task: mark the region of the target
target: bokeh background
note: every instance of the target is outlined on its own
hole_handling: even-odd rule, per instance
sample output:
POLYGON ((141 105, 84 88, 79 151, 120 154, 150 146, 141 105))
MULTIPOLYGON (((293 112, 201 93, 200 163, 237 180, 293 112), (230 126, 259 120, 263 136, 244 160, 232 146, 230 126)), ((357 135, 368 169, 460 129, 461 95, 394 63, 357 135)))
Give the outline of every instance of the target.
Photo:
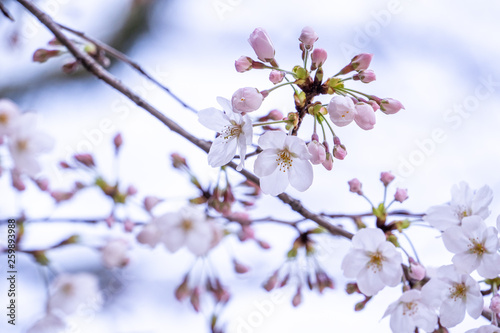
MULTIPOLYGON (((251 86, 263 90, 271 87, 267 72, 255 70, 240 75, 234 69, 234 60, 242 55, 255 56, 246 39, 256 27, 265 27, 273 41, 280 66, 289 69, 301 62, 297 39, 303 26, 312 26, 320 37, 316 45, 329 51, 324 75, 333 75, 359 52, 375 53, 371 66, 378 80, 368 85, 352 84, 365 92, 401 100, 407 109, 389 117, 378 112, 376 128, 366 132, 353 125, 337 130, 349 153, 345 161, 336 161, 332 172, 315 167, 315 181, 307 192, 288 191, 315 212, 364 213, 370 208, 362 199, 348 192, 347 181, 357 176, 363 183, 364 192, 375 202, 381 201, 383 189, 379 179, 380 171, 391 171, 398 177, 389 193, 390 197, 397 186, 409 189, 410 200, 394 207, 419 212, 450 199, 450 187, 464 179, 475 189, 487 184, 495 191, 489 222, 492 226, 500 212, 500 131, 500 66, 498 3, 485 0, 470 1, 390 0, 355 1, 171 0, 113 0, 101 1, 41 0, 36 2, 57 21, 101 39, 126 53, 196 109, 216 107, 216 96, 230 97, 237 88, 251 86)), ((75 178, 55 166, 76 152, 93 152, 103 173, 139 188, 138 196, 155 195, 166 199, 161 210, 176 210, 196 193, 187 180, 171 167, 168 156, 175 151, 183 154, 199 177, 207 184, 217 176, 217 171, 206 166, 206 155, 101 82, 86 73, 64 75, 59 68, 72 57, 55 58, 42 65, 31 61, 32 54, 53 37, 14 1, 6 1, 17 23, 0 18, 0 97, 15 100, 23 109, 39 113, 41 126, 58 141, 54 150, 42 160, 52 188, 69 188, 75 178), (121 131, 125 143, 118 173, 112 158, 112 137, 121 131)), ((360 297, 345 295, 340 263, 350 244, 342 239, 322 237, 319 261, 335 278, 337 288, 322 295, 306 294, 302 305, 294 309, 290 304, 294 288, 284 289, 270 309, 260 309, 272 299, 259 285, 282 263, 295 235, 291 227, 263 224, 257 227, 257 234, 274 246, 266 253, 253 244, 241 244, 229 239, 212 253, 223 277, 235 294, 221 319, 227 322, 227 332, 336 332, 389 331, 387 318, 380 321, 387 305, 400 295, 398 288, 384 290, 358 314, 351 310, 360 297), (231 272, 229 251, 253 268, 243 278, 231 272)), ((91 270, 100 275, 103 287, 110 291, 103 311, 77 319, 78 332, 144 333, 149 332, 205 332, 209 311, 195 316, 188 303, 178 304, 171 295, 194 258, 185 251, 172 255, 161 249, 136 248, 131 254, 131 265, 119 272, 104 272, 100 266, 98 253, 90 248, 110 237, 122 236, 122 229, 60 223, 31 225, 27 230, 25 246, 35 248, 56 242, 60 237, 81 232, 84 245, 50 253, 49 258, 59 271, 91 270)), ((7 174, 0 178, 0 219, 16 215, 22 207, 32 217, 106 216, 111 205, 96 192, 88 191, 67 204, 56 206, 51 198, 30 187, 21 196, 10 189, 7 174)), ((19 326, 6 327, 3 319, 1 332, 22 332, 43 315, 45 291, 42 276, 30 258, 19 255, 19 326)), ((111 71, 168 116, 208 140, 214 135, 197 123, 197 117, 123 64, 113 62, 111 71)), ((415 227, 409 233, 424 264, 430 267, 449 263, 451 256, 445 252, 433 230, 415 227)), ((267 97, 258 113, 262 115, 275 108, 285 113, 294 110, 290 89, 283 88, 267 97)), ((274 216, 285 219, 298 218, 271 196, 262 200, 252 212, 252 217, 274 216)), ((487 322, 468 320, 450 332, 461 332, 487 322)), ((0 292, 4 300, 6 287, 1 278, 0 292)), ((307 139, 309 122, 301 130, 307 139)))

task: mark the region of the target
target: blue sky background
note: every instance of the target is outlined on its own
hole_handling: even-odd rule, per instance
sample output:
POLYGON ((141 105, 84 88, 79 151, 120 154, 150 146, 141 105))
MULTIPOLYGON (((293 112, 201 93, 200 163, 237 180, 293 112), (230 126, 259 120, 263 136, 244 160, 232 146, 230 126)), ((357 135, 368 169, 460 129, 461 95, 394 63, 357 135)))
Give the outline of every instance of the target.
MULTIPOLYGON (((449 201, 451 185, 465 179, 474 189, 489 184, 496 194, 491 206, 492 215, 487 222, 493 226, 500 211, 500 140, 499 123, 500 88, 498 3, 489 1, 349 1, 177 0, 160 3, 151 18, 150 28, 127 53, 196 109, 217 107, 216 96, 229 97, 239 87, 254 86, 261 90, 271 87, 267 71, 251 71, 242 75, 234 70, 234 60, 242 55, 255 56, 246 39, 256 26, 267 30, 276 48, 276 58, 284 69, 301 63, 297 39, 303 26, 311 25, 320 37, 316 45, 329 53, 324 75, 333 75, 358 52, 375 53, 371 68, 377 73, 377 81, 367 85, 353 84, 365 92, 401 100, 407 109, 389 117, 378 112, 375 130, 363 131, 354 124, 336 131, 350 152, 344 161, 336 161, 331 173, 315 167, 315 181, 307 192, 288 191, 312 210, 322 212, 366 212, 370 208, 360 198, 348 192, 347 181, 355 177, 361 179, 366 194, 376 202, 381 201, 383 189, 378 179, 381 171, 393 171, 398 177, 394 185, 409 189, 410 199, 401 208, 423 213, 429 206, 449 201)), ((97 80, 87 79, 42 86, 19 99, 11 95, 24 109, 38 111, 42 124, 58 141, 55 151, 43 160, 54 189, 69 186, 72 178, 50 166, 83 147, 96 154, 100 168, 112 177, 111 140, 116 132, 121 131, 125 141, 119 177, 139 188, 139 196, 152 194, 169 199, 161 208, 165 211, 178 208, 194 193, 186 181, 170 168, 168 155, 173 152, 183 153, 204 181, 215 179, 216 170, 207 167, 205 154, 165 128, 157 121, 97 80), (112 130, 102 131, 102 121, 111 123, 112 130)), ((265 253, 250 244, 220 245, 214 255, 227 284, 232 285, 235 295, 222 319, 229 321, 228 332, 239 332, 240 323, 260 311, 265 319, 250 332, 300 331, 331 332, 388 331, 388 319, 379 320, 388 304, 400 295, 398 288, 384 290, 359 314, 351 310, 359 298, 345 295, 340 262, 349 245, 347 241, 336 239, 325 240, 325 249, 320 261, 335 278, 337 289, 322 296, 306 294, 304 303, 297 310, 289 306, 293 290, 289 291, 268 315, 254 304, 269 301, 271 296, 260 288, 260 283, 282 262, 294 233, 282 226, 262 225, 257 233, 273 245, 273 249, 265 253), (254 269, 245 277, 234 277, 227 262, 229 249, 254 269)), ((192 258, 185 251, 173 256, 158 248, 153 251, 141 248, 133 252, 131 265, 125 269, 123 292, 112 297, 104 313, 90 319, 80 317, 82 332, 203 332, 206 318, 192 314, 187 304, 179 306, 173 299, 172 292, 192 258)), ((31 80, 57 71, 61 60, 52 60, 44 65, 31 63, 31 54, 52 37, 28 16, 22 18, 20 46, 17 50, 0 49, 0 88, 12 85, 24 86, 31 80)), ((39 1, 59 21, 103 39, 108 38, 130 4, 123 0, 73 2, 66 0, 39 1)), ((2 217, 14 214, 19 206, 29 207, 32 216, 105 215, 110 206, 94 193, 84 194, 72 203, 55 209, 52 200, 31 190, 22 196, 14 196, 8 189, 8 178, 0 177, 2 217)), ((112 71, 157 107, 191 131, 210 140, 214 134, 197 123, 196 117, 138 75, 121 64, 112 71)), ((42 314, 43 306, 30 304, 32 299, 43 299, 42 282, 26 258, 20 257, 25 272, 20 282, 20 330, 42 314)), ((409 231, 424 264, 431 266, 445 264, 452 257, 443 250, 436 233, 424 228, 409 231)), ((53 251, 52 258, 60 270, 78 270, 74 257, 86 255, 85 265, 94 269, 98 266, 98 255, 84 246, 66 253, 53 251)), ((39 225, 29 230, 26 243, 35 245, 53 242, 59 235, 74 232, 75 226, 59 225, 50 227, 39 225)), ((290 89, 283 88, 267 97, 258 113, 263 115, 275 107, 284 113, 294 110, 290 89)), ((296 216, 270 196, 252 213, 257 217, 270 215, 292 219, 296 216)), ((110 235, 104 227, 98 230, 83 226, 87 244, 98 244, 110 235)), ((450 332, 461 332, 486 322, 470 320, 450 332)), ((0 32, 7 34, 12 27, 1 21, 0 32)), ((305 139, 311 124, 306 122, 302 131, 305 139)), ((22 12, 12 4, 14 15, 22 12)), ((116 237, 121 230, 112 230, 116 237)))

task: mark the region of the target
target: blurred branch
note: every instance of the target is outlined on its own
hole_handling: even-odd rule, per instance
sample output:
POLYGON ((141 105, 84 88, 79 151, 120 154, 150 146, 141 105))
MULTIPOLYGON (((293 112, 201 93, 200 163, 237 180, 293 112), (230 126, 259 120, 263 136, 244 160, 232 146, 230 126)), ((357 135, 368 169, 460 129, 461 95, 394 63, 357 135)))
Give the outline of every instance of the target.
MULTIPOLYGON (((168 117, 163 114, 146 101, 132 91, 113 75, 107 71, 90 56, 86 53, 81 51, 62 31, 61 27, 56 23, 45 13, 30 1, 26 0, 16 0, 20 4, 33 14, 37 19, 51 31, 54 35, 82 65, 87 70, 110 86, 117 90, 136 104, 143 109, 147 111, 170 129, 183 137, 207 153, 208 153, 211 143, 194 136, 168 117)), ((282 201, 290 206, 295 211, 307 219, 314 221, 334 235, 342 236, 349 239, 353 238, 353 234, 339 227, 333 225, 323 217, 310 211, 301 204, 300 201, 292 197, 284 192, 277 197, 282 201)), ((259 184, 259 180, 257 176, 246 170, 237 171, 254 183, 259 184)), ((228 166, 236 170, 237 165, 233 162, 229 162, 228 166)))
POLYGON ((3 3, 0 0, 0 10, 3 14, 5 16, 9 19, 14 22, 15 21, 14 19, 3 3))

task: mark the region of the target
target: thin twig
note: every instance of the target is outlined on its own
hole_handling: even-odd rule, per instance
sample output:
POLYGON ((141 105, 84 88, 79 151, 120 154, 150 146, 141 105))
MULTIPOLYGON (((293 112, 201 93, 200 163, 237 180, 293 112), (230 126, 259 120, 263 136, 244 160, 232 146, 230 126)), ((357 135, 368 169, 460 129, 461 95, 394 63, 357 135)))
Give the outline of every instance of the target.
MULTIPOLYGON (((36 18, 52 32, 62 45, 66 46, 68 50, 82 65, 87 70, 110 86, 117 90, 132 101, 137 105, 147 111, 170 129, 183 137, 207 153, 210 148, 210 143, 194 136, 168 117, 163 114, 139 96, 132 91, 113 75, 107 71, 89 55, 78 48, 74 44, 62 31, 60 26, 56 23, 45 13, 30 1, 26 0, 16 0, 20 4, 33 14, 36 18)), ((308 210, 296 199, 283 192, 277 197, 282 201, 287 204, 295 211, 307 219, 311 220, 328 230, 331 234, 345 237, 351 239, 353 234, 339 227, 333 225, 323 217, 308 210)), ((254 183, 259 184, 259 180, 257 176, 244 169, 238 172, 254 183)), ((228 166, 236 170, 237 165, 233 162, 229 162, 228 166)))
POLYGON ((14 22, 15 21, 13 17, 2 2, 0 0, 0 10, 3 14, 5 16, 9 19, 14 22))

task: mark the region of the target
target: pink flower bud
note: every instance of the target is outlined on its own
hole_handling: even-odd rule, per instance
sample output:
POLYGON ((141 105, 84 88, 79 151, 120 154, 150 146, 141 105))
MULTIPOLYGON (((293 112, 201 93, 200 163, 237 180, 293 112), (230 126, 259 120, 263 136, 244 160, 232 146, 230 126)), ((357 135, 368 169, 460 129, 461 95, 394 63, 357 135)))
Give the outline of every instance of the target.
POLYGON ((247 273, 250 269, 249 267, 239 262, 235 259, 233 261, 234 269, 236 273, 241 274, 247 273))
POLYGON ((200 287, 196 286, 198 287, 195 287, 191 295, 190 301, 195 311, 198 312, 200 311, 201 307, 200 301, 201 291, 200 287))
POLYGON ((12 186, 19 191, 24 191, 26 188, 25 184, 21 178, 21 177, 20 173, 16 170, 11 170, 11 172, 12 186))
POLYGON ((351 62, 351 66, 357 71, 362 71, 368 69, 369 66, 373 57, 373 54, 363 53, 352 58, 351 62))
POLYGON ((184 157, 177 153, 172 153, 171 156, 173 168, 179 169, 183 167, 189 168, 187 164, 186 160, 184 157))
POLYGON ((331 100, 328 106, 328 112, 333 123, 338 126, 342 127, 347 125, 353 121, 356 114, 356 109, 352 99, 344 96, 339 95, 335 95, 331 100))
POLYGON ((369 103, 372 107, 374 111, 376 111, 380 109, 380 108, 379 104, 375 101, 374 100, 370 100, 369 103))
POLYGON ((128 219, 127 218, 124 222, 124 226, 123 224, 124 230, 126 232, 132 232, 135 226, 135 224, 132 220, 128 219))
POLYGON ((120 268, 125 266, 129 263, 130 259, 128 257, 127 253, 129 245, 127 241, 123 239, 116 239, 108 242, 101 250, 102 257, 102 261, 105 267, 109 269, 114 268, 120 268))
POLYGON ((74 194, 73 192, 54 191, 51 193, 52 198, 55 199, 56 203, 60 203, 60 202, 68 200, 72 198, 74 194))
POLYGON ((382 172, 381 175, 380 179, 384 186, 388 186, 395 178, 395 176, 390 172, 382 172))
POLYGON ((91 154, 85 153, 87 154, 76 154, 73 156, 75 160, 86 166, 90 168, 95 166, 95 164, 93 158, 91 154))
POLYGON ((184 278, 182 283, 176 288, 175 293, 175 297, 178 301, 182 301, 183 300, 188 296, 189 296, 190 291, 189 288, 189 276, 187 273, 186 276, 184 278))
POLYGON ((395 200, 401 203, 408 199, 407 189, 405 189, 397 188, 394 197, 395 200))
POLYGON ((273 289, 274 289, 278 282, 278 276, 279 272, 277 271, 275 271, 273 275, 269 278, 263 286, 264 289, 269 292, 270 291, 273 289))
POLYGON ((292 304, 295 308, 296 307, 301 304, 302 300, 301 289, 299 288, 301 287, 297 288, 297 291, 292 300, 292 304))
POLYGON ((150 223, 145 225, 136 237, 137 241, 142 244, 148 245, 153 248, 157 245, 161 238, 161 233, 159 229, 155 223, 150 223))
POLYGON ((386 114, 394 114, 398 112, 402 109, 404 109, 404 107, 401 102, 391 98, 387 98, 382 100, 379 103, 381 111, 385 113, 386 114))
POLYGON ((260 92, 255 88, 249 87, 244 88, 240 88, 234 93, 232 97, 232 101, 233 111, 241 113, 246 112, 251 112, 257 110, 261 105, 264 98, 260 92))
POLYGON ((239 239, 243 242, 244 241, 255 238, 255 234, 254 230, 251 226, 247 225, 242 225, 241 230, 238 234, 239 239))
POLYGON ((495 294, 492 298, 491 300, 490 307, 489 307, 493 313, 497 314, 500 313, 500 296, 499 294, 495 294))
POLYGON ((361 71, 357 74, 353 76, 354 81, 355 80, 359 80, 364 83, 369 83, 376 80, 376 76, 373 70, 365 70, 361 71))
POLYGON ((127 195, 131 196, 136 194, 138 192, 137 188, 132 185, 130 185, 127 189, 127 195))
POLYGON ((269 76, 269 80, 274 84, 276 84, 280 83, 283 79, 285 75, 285 73, 281 71, 276 70, 272 70, 269 76))
POLYGON ((237 71, 237 72, 242 73, 250 70, 251 68, 252 70, 252 64, 253 60, 250 58, 245 56, 241 56, 240 58, 235 61, 235 67, 237 71))
POLYGON ((362 189, 362 185, 360 181, 356 178, 352 179, 353 180, 348 181, 349 187, 349 191, 355 193, 359 194, 357 195, 361 195, 363 194, 362 189))
POLYGON ((306 49, 311 49, 316 41, 318 40, 318 36, 312 28, 308 26, 307 26, 302 29, 299 39, 304 45, 306 49))
POLYGON ((58 56, 61 54, 61 51, 57 50, 37 49, 33 55, 33 61, 36 62, 43 63, 50 59, 50 58, 58 56))
POLYGON ((66 74, 71 74, 75 73, 78 69, 80 65, 80 62, 78 61, 72 61, 67 63, 62 66, 62 71, 66 74))
POLYGON ((143 205, 144 207, 147 212, 151 213, 152 209, 159 203, 163 201, 163 200, 157 197, 153 196, 147 196, 144 198, 143 205))
POLYGON ((44 178, 40 178, 42 179, 36 179, 35 182, 37 186, 38 186, 41 191, 47 191, 49 187, 49 183, 48 179, 44 178))
POLYGON ((346 157, 347 153, 347 152, 344 145, 338 144, 340 145, 335 145, 333 151, 333 156, 337 159, 342 160, 346 157))
POLYGON ((267 33, 264 29, 260 28, 256 28, 250 36, 248 40, 250 44, 254 50, 258 58, 262 61, 266 62, 270 61, 274 59, 275 53, 274 47, 267 33))
POLYGON ((123 143, 123 141, 122 137, 120 133, 119 133, 114 137, 113 141, 115 148, 115 153, 119 153, 118 152, 120 148, 123 143))
POLYGON ((322 144, 315 140, 313 140, 307 145, 309 153, 312 155, 310 162, 315 165, 322 164, 326 159, 326 153, 325 148, 322 144))
POLYGON ((326 152, 326 158, 324 162, 322 164, 325 168, 326 170, 331 171, 333 167, 333 159, 332 154, 329 153, 331 152, 326 152))
POLYGON ((262 249, 267 250, 271 248, 271 245, 267 242, 263 240, 257 240, 258 245, 262 248, 262 249))
POLYGON ((416 280, 416 281, 420 281, 424 279, 426 275, 426 270, 424 266, 417 262, 412 258, 410 257, 409 262, 410 260, 409 274, 410 278, 416 280))
POLYGON ((327 54, 326 50, 319 48, 318 48, 314 50, 311 55, 312 64, 311 66, 311 70, 315 70, 317 68, 321 67, 325 62, 327 58, 327 54))
POLYGON ((355 107, 357 112, 354 118, 355 121, 357 125, 361 128, 365 130, 369 130, 373 129, 376 122, 376 118, 375 113, 373 109, 369 104, 364 103, 360 102, 362 103, 357 103, 355 107))

